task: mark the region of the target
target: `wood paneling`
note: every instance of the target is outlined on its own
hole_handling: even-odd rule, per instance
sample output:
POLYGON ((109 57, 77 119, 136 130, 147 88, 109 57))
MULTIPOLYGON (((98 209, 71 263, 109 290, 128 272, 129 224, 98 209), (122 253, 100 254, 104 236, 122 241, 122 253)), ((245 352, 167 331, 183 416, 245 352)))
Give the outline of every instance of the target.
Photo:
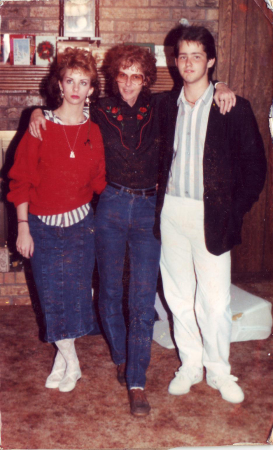
POLYGON ((219 25, 218 44, 217 73, 218 79, 227 83, 230 85, 230 80, 229 76, 230 72, 231 45, 231 38, 232 16, 233 0, 221 0, 219 4, 219 25))
POLYGON ((257 5, 261 10, 265 16, 269 21, 269 22, 272 26, 273 22, 273 11, 267 7, 267 3, 266 5, 265 0, 254 0, 257 5))
POLYGON ((273 232, 272 189, 272 147, 268 125, 268 115, 273 93, 272 85, 273 69, 272 46, 273 42, 272 31, 272 25, 264 13, 262 5, 258 4, 261 0, 220 0, 219 42, 218 67, 219 79, 228 81, 230 86, 238 95, 242 95, 250 101, 262 135, 268 160, 268 174, 266 184, 258 202, 254 205, 251 211, 245 216, 242 237, 243 243, 232 251, 232 271, 237 274, 252 274, 273 272, 273 241, 272 236, 273 232), (227 49, 227 55, 223 52, 227 49))
POLYGON ((231 39, 231 55, 230 60, 231 64, 230 66, 232 70, 230 70, 230 84, 236 93, 237 95, 244 96, 244 88, 245 66, 245 56, 244 51, 246 44, 247 37, 246 36, 247 12, 247 0, 240 0, 240 2, 233 2, 232 24, 231 33, 231 37, 236 36, 236 39, 231 39), (238 52, 238 45, 241 48, 238 52))

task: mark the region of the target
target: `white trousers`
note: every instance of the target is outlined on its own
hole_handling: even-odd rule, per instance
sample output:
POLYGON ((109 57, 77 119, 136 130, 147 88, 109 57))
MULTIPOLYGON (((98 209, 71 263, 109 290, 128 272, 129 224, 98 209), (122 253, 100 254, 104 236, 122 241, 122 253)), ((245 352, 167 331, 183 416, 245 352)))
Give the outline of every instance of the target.
POLYGON ((161 216, 161 227, 162 247, 160 264, 165 297, 173 315, 174 323, 174 336, 183 366, 206 367, 207 376, 230 374, 229 354, 232 324, 232 318, 230 306, 231 262, 229 251, 217 257, 206 250, 204 231, 204 205, 202 201, 165 195, 164 205, 161 216))

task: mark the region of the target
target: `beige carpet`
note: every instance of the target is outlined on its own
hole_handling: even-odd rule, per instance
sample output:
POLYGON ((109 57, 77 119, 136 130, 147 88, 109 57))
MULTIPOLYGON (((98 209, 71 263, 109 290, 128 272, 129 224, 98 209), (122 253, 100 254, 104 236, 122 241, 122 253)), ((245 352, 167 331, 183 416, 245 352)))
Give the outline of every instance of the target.
MULTIPOLYGON (((120 387, 115 377, 115 367, 111 360, 108 348, 102 336, 87 336, 77 340, 77 349, 82 369, 83 376, 74 391, 66 393, 44 388, 45 380, 50 371, 54 353, 53 347, 38 340, 38 328, 32 306, 4 306, 0 308, 1 326, 2 410, 2 445, 4 449, 107 449, 134 448, 157 449, 185 446, 207 446, 230 445, 237 443, 265 443, 273 423, 273 336, 266 340, 237 343, 231 344, 231 357, 232 373, 239 377, 239 382, 245 393, 245 401, 239 405, 234 405, 222 400, 219 392, 210 388, 205 381, 193 387, 188 395, 177 397, 169 395, 167 391, 168 384, 180 363, 175 350, 168 350, 153 342, 151 363, 147 375, 147 395, 153 410, 147 418, 135 418, 130 415, 126 388, 120 387)), ((265 290, 267 299, 272 300, 273 283, 250 286, 250 291, 261 296, 265 290)))

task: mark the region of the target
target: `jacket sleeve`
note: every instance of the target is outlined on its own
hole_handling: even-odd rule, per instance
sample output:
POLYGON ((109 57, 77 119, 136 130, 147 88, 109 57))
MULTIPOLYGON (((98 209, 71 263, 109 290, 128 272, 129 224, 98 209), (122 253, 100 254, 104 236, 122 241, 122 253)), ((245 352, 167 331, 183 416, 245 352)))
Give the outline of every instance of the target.
POLYGON ((106 185, 105 174, 105 158, 104 147, 102 138, 101 133, 97 125, 93 124, 93 137, 92 144, 96 157, 96 168, 97 166, 96 174, 92 181, 92 186, 94 191, 99 194, 103 191, 106 185))
POLYGON ((16 207, 22 203, 29 202, 30 198, 30 188, 39 184, 39 175, 37 169, 39 157, 39 150, 42 143, 39 139, 32 137, 28 130, 26 131, 16 150, 14 164, 8 173, 8 177, 11 178, 10 185, 10 191, 7 196, 8 200, 14 203, 15 207, 16 207))
POLYGON ((263 141, 259 131, 257 123, 249 102, 244 100, 242 107, 240 110, 240 116, 237 121, 240 125, 239 130, 237 127, 237 135, 239 138, 239 147, 240 179, 240 184, 237 188, 236 197, 237 209, 244 214, 250 210, 254 202, 257 201, 264 185, 266 173, 266 162, 263 141))

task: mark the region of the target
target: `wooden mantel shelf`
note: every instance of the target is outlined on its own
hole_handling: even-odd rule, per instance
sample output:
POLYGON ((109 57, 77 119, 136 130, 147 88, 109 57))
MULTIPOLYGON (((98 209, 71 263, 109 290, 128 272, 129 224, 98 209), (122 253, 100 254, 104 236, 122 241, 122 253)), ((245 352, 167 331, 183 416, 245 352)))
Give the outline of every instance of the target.
MULTIPOLYGON (((41 87, 42 81, 49 73, 49 67, 33 66, 0 65, 0 90, 11 91, 39 91, 41 87)), ((173 89, 173 81, 170 75, 167 67, 158 67, 158 73, 156 84, 152 88, 152 92, 160 92, 173 89)), ((104 92, 105 81, 101 69, 98 70, 101 87, 101 91, 104 92)))
POLYGON ((0 65, 0 90, 39 90, 41 83, 42 79, 49 73, 49 67, 31 66, 24 66, 4 65, 0 65))

